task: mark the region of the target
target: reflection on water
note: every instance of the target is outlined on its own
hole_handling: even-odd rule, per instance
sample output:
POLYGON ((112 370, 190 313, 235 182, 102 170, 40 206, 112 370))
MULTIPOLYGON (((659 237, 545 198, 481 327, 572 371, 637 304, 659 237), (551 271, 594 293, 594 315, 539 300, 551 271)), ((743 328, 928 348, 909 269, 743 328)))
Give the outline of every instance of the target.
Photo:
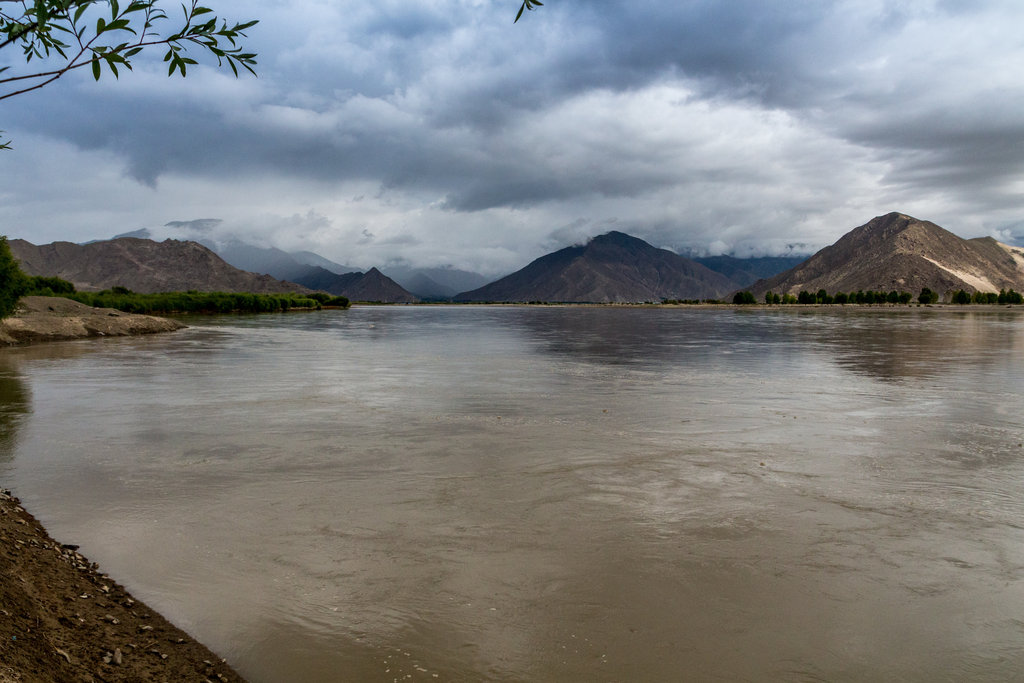
POLYGON ((4 474, 3 466, 13 458, 15 445, 17 441, 17 434, 21 421, 29 411, 30 398, 27 388, 18 373, 8 361, 0 355, 0 475, 4 474))
POLYGON ((1019 418, 1024 372, 1021 317, 1015 312, 940 314, 924 309, 899 313, 593 308, 382 307, 299 315, 202 319, 182 333, 74 346, 67 357, 16 358, 15 367, 34 397, 14 448, 11 485, 58 537, 76 544, 158 608, 205 640, 254 681, 415 680, 1007 680, 1023 670, 1024 602, 1024 429, 1019 418))

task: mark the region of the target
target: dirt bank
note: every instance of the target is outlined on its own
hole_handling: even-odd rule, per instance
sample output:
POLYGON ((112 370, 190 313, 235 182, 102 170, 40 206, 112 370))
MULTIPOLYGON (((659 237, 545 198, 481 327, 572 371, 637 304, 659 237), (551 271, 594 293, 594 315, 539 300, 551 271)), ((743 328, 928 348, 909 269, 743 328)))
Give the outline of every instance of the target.
POLYGON ((0 683, 23 682, 40 683, 93 682, 117 682, 242 681, 244 680, 211 651, 140 602, 71 547, 56 543, 8 491, 0 491, 0 683))
POLYGON ((65 298, 30 296, 20 300, 18 310, 13 316, 0 321, 0 345, 5 345, 106 336, 122 336, 172 331, 185 327, 180 323, 168 319, 151 316, 126 313, 112 309, 91 307, 65 298))

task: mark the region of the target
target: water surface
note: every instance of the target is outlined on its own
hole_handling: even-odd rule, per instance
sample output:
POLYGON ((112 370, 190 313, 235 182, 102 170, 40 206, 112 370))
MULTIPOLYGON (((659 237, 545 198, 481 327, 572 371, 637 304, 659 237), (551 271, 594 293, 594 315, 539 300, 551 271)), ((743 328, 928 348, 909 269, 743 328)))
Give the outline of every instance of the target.
POLYGON ((13 489, 58 539, 75 544, 136 593, 212 647, 254 682, 440 680, 1008 680, 1024 671, 1024 425, 1024 320, 1017 311, 764 311, 671 309, 466 307, 360 307, 349 311, 194 319, 184 332, 142 338, 66 343, 3 352, 0 363, 0 482, 13 489))

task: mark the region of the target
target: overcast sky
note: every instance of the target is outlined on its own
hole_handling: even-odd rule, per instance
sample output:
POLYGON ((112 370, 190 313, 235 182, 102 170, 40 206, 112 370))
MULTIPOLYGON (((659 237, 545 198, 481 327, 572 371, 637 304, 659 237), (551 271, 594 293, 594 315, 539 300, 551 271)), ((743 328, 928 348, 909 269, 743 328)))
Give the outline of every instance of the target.
POLYGON ((451 265, 498 276, 542 254, 615 228, 672 250, 757 255, 815 251, 877 215, 896 210, 935 222, 965 238, 986 235, 1024 243, 1024 2, 1012 0, 554 0, 512 25, 519 0, 251 0, 245 3, 209 0, 218 13, 233 20, 260 19, 247 44, 259 53, 258 79, 205 65, 170 80, 158 53, 136 62, 135 72, 95 83, 87 72, 69 76, 40 91, 0 102, 0 125, 15 147, 0 154, 0 232, 37 243, 96 239, 143 228, 170 235, 167 222, 218 219, 214 232, 289 250, 307 249, 360 268, 400 260, 419 266, 451 265))

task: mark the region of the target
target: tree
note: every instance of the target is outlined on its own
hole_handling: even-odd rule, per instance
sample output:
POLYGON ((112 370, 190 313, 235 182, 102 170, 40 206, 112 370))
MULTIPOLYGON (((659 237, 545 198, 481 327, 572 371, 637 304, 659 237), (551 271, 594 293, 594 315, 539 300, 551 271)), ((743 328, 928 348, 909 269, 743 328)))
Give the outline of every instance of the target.
POLYGON ((736 292, 733 298, 733 304, 742 305, 756 304, 757 300, 751 292, 748 291, 736 292))
POLYGON ((543 3, 537 0, 524 0, 515 18, 514 23, 518 22, 523 14, 524 10, 528 10, 531 11, 535 9, 540 6, 543 6, 543 3))
POLYGON ((926 287, 923 287, 918 297, 919 304, 931 304, 938 301, 938 294, 926 287))
POLYGON ((18 300, 25 291, 26 278, 19 267, 10 250, 6 237, 0 236, 0 319, 7 317, 14 312, 18 300))
POLYGON ((119 77, 119 67, 132 68, 131 59, 148 47, 166 46, 164 61, 168 63, 168 76, 178 71, 184 77, 188 65, 198 64, 187 52, 192 48, 212 54, 220 65, 227 64, 237 76, 239 66, 254 74, 256 53, 246 52, 238 42, 257 21, 253 20, 231 25, 215 16, 210 8, 199 5, 197 0, 182 4, 182 21, 166 35, 157 34, 157 28, 169 18, 162 6, 162 0, 132 0, 123 6, 116 0, 8 0, 0 4, 0 48, 21 47, 25 60, 25 68, 18 72, 9 66, 0 68, 0 100, 42 88, 75 69, 91 66, 93 78, 99 80, 105 66, 115 77, 119 77))
MULTIPOLYGON (((188 55, 190 49, 208 52, 216 58, 218 65, 227 63, 237 77, 239 66, 253 74, 257 54, 244 51, 238 40, 246 36, 245 31, 259 22, 253 20, 229 25, 195 0, 181 4, 182 20, 170 33, 161 36, 155 29, 169 17, 162 7, 164 0, 132 0, 124 6, 113 0, 0 0, 0 49, 21 48, 26 65, 19 69, 9 66, 0 66, 0 100, 37 90, 57 80, 70 71, 90 65, 94 79, 99 80, 105 66, 117 79, 120 67, 132 70, 131 59, 147 48, 167 46, 164 61, 168 63, 168 76, 178 71, 184 78, 188 66, 198 62, 188 55)), ((10 149, 9 141, 0 140, 0 149, 10 149)))

